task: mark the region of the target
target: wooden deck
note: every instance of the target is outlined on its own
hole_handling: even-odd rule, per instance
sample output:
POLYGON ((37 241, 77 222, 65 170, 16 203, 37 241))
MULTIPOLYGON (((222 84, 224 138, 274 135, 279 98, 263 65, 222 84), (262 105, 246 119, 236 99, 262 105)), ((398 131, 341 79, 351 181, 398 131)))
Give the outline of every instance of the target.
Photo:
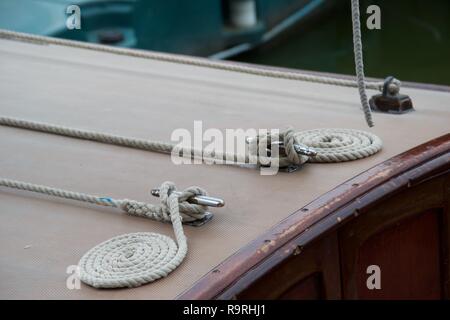
MULTIPOLYGON (((173 130, 179 128, 193 129, 194 120, 202 120, 205 128, 284 128, 289 125, 301 130, 328 127, 338 127, 371 130, 384 141, 384 149, 368 159, 338 164, 307 164, 301 171, 262 177, 256 170, 233 167, 200 165, 176 166, 164 155, 0 126, 0 176, 89 193, 150 202, 148 190, 167 180, 173 181, 181 188, 196 184, 226 200, 226 207, 215 210, 214 220, 201 228, 185 227, 189 245, 188 256, 181 266, 166 278, 135 289, 99 290, 83 285, 80 290, 68 290, 66 268, 77 263, 82 254, 95 245, 118 234, 141 231, 157 232, 172 236, 170 225, 128 216, 112 210, 0 188, 0 298, 79 299, 171 299, 176 298, 295 297, 349 298, 363 296, 357 289, 354 250, 344 251, 336 245, 345 241, 350 246, 355 242, 344 236, 353 232, 367 249, 361 250, 362 261, 387 261, 389 256, 368 256, 379 243, 396 243, 410 239, 415 243, 427 243, 438 251, 422 250, 434 262, 427 273, 440 277, 427 279, 434 284, 448 282, 448 274, 441 269, 449 254, 440 244, 448 234, 442 209, 448 212, 448 183, 450 99, 450 92, 404 87, 404 92, 412 97, 416 111, 402 115, 374 114, 376 127, 368 129, 362 116, 356 89, 269 78, 58 46, 51 46, 0 39, 0 113, 4 115, 141 138, 168 141, 173 130), (356 205, 368 197, 378 195, 387 201, 390 191, 404 193, 402 204, 414 200, 421 209, 404 215, 401 209, 388 213, 384 224, 365 221, 374 228, 367 232, 363 225, 352 225, 352 211, 337 211, 349 205, 356 205), (294 256, 314 256, 316 263, 294 277, 296 282, 285 282, 285 287, 277 287, 264 276, 282 268, 294 256), (404 229, 371 238, 381 226, 388 229, 397 222, 397 217, 412 218, 404 229), (410 195, 402 174, 433 182, 422 184, 410 195), (391 158, 432 140, 429 144, 387 162, 391 158), (427 232, 412 232, 416 238, 409 233, 421 226, 427 232), (417 218, 425 210, 432 215, 417 218), (350 279, 347 285, 341 286, 342 279, 350 279), (257 290, 263 282, 267 291, 257 290), (315 251, 326 254, 316 259, 315 251), (342 222, 335 232, 337 218, 342 222), (305 286, 294 286, 304 280, 305 286), (315 236, 308 237, 310 228, 315 236), (302 247, 313 242, 318 245, 302 247)), ((448 290, 430 287, 429 297, 448 296, 448 290)), ((376 209, 363 217, 377 217, 376 209)), ((375 202, 369 201, 363 206, 369 208, 375 202)), ((420 284, 410 292, 421 290, 420 284)))

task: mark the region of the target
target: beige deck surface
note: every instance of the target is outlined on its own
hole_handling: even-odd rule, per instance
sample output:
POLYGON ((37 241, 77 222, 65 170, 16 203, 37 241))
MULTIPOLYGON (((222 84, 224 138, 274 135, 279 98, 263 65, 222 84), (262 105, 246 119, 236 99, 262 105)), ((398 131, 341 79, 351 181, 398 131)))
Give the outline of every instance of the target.
MULTIPOLYGON (((94 245, 119 234, 141 231, 158 232, 173 236, 170 225, 127 216, 117 211, 29 193, 0 188, 0 298, 57 298, 68 299, 91 298, 97 299, 116 298, 162 299, 174 298, 224 259, 269 228, 315 198, 370 167, 426 141, 449 132, 450 114, 450 93, 405 89, 413 98, 417 112, 400 116, 374 114, 376 127, 372 130, 384 140, 384 149, 374 157, 354 162, 337 164, 309 164, 297 173, 262 177, 258 171, 234 167, 198 165, 176 166, 165 155, 0 126, 0 176, 89 193, 152 202, 147 191, 166 180, 174 181, 181 188, 191 185, 203 186, 212 195, 223 197, 227 203, 225 208, 214 210, 216 216, 212 222, 201 228, 185 227, 190 247, 187 258, 181 266, 167 278, 135 289, 98 290, 82 285, 81 290, 66 290, 67 266, 76 264, 81 256, 94 245)), ((356 89, 274 79, 62 47, 39 45, 0 39, 0 114, 129 136, 169 141, 172 131, 177 128, 193 129, 193 120, 204 120, 204 128, 284 128, 290 124, 299 130, 325 127, 342 127, 368 130, 362 116, 356 89)))

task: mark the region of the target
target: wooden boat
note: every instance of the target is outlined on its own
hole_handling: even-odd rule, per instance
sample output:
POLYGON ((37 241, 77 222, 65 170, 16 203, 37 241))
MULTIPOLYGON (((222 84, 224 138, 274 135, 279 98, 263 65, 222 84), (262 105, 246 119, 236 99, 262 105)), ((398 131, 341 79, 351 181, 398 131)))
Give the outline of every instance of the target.
MULTIPOLYGON (((405 83, 403 91, 413 98, 415 111, 402 114, 376 113, 373 132, 384 141, 383 149, 373 156, 356 161, 330 164, 307 164, 299 171, 266 177, 248 168, 204 165, 177 166, 165 155, 14 128, 0 126, 1 176, 79 191, 147 201, 149 189, 169 179, 181 187, 197 185, 226 200, 226 207, 216 210, 214 220, 200 227, 184 227, 190 247, 186 260, 166 278, 136 288, 124 289, 96 289, 83 284, 79 290, 67 289, 67 266, 76 264, 83 253, 96 244, 118 234, 141 231, 172 234, 171 225, 117 213, 109 209, 7 189, 0 187, 0 297, 6 299, 26 298, 47 299, 383 299, 448 298, 450 294, 449 237, 450 179, 449 88, 405 83), (367 288, 368 268, 374 264, 381 270, 381 290, 367 288)), ((355 89, 266 77, 58 45, 44 45, 38 41, 0 40, 0 113, 5 116, 18 117, 141 138, 167 140, 175 128, 192 128, 193 121, 201 119, 206 126, 217 128, 283 128, 288 125, 304 130, 325 127, 341 127, 368 130, 361 116, 355 89)), ((223 62, 235 66, 242 64, 223 62)))

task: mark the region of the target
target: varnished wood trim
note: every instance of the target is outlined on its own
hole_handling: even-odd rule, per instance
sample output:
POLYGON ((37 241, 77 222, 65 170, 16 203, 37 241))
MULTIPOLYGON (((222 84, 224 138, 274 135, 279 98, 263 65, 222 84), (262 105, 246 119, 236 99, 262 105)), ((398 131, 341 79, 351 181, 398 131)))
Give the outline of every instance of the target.
POLYGON ((344 222, 363 212, 384 198, 390 196, 394 193, 420 183, 430 177, 450 169, 450 133, 410 150, 386 161, 349 180, 305 206, 253 241, 239 250, 202 278, 187 291, 178 296, 179 299, 228 299, 243 291, 250 284, 285 259, 293 254, 299 247, 303 246, 344 222))

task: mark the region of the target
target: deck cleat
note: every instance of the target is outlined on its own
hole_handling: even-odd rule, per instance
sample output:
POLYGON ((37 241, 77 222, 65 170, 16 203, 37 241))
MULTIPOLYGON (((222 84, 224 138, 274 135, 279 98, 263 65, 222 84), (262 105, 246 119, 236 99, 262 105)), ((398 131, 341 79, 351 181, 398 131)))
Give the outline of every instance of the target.
MULTIPOLYGON (((272 150, 274 147, 278 149, 277 155, 280 157, 284 157, 287 155, 285 147, 284 142, 279 140, 270 141, 270 146, 265 150, 268 157, 272 156, 272 150)), ((317 155, 317 151, 310 147, 298 144, 294 144, 294 149, 298 154, 303 156, 312 157, 317 155)), ((293 164, 278 167, 284 172, 291 173, 296 171, 300 169, 303 165, 293 164)), ((256 142, 254 141, 258 139, 258 137, 247 137, 246 142, 247 144, 251 144, 256 142)), ((261 166, 266 167, 265 164, 261 166)))
MULTIPOLYGON (((187 199, 187 202, 193 204, 206 206, 211 207, 222 207, 226 204, 223 199, 213 197, 198 195, 187 199)), ((197 219, 193 221, 188 221, 182 223, 185 225, 197 227, 202 226, 207 223, 213 218, 214 214, 210 212, 205 212, 202 219, 197 219)), ((151 196, 160 197, 160 189, 156 188, 150 191, 151 196)), ((182 194, 179 192, 174 190, 173 194, 182 194)))
POLYGON ((183 222, 184 225, 192 226, 194 227, 198 227, 202 226, 207 223, 213 218, 214 214, 210 212, 206 212, 203 218, 193 221, 183 222))
MULTIPOLYGON (((207 196, 193 196, 187 200, 189 203, 194 204, 212 207, 223 207, 225 204, 224 200, 218 198, 207 196)), ((155 188, 157 189, 152 189, 150 192, 152 196, 159 197, 160 195, 160 189, 155 188)), ((173 194, 178 195, 182 193, 175 191, 174 190, 173 194)))

